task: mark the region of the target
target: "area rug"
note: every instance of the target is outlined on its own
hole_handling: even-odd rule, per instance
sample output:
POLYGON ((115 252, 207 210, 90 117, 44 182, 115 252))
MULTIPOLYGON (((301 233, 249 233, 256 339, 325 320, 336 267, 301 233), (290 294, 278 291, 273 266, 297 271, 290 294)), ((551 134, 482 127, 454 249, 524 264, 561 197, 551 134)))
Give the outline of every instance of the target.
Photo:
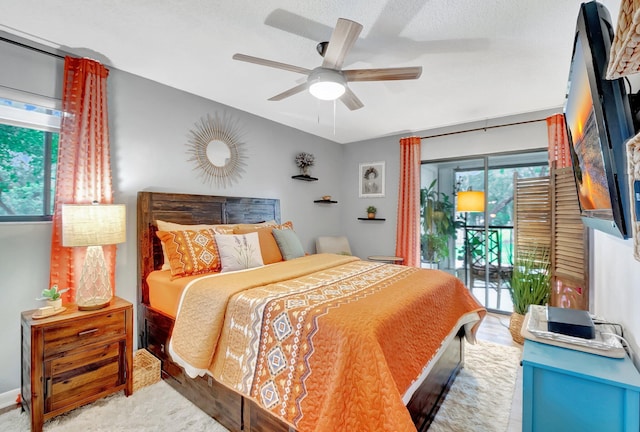
MULTIPOLYGON (((121 392, 59 416, 44 423, 43 432, 157 432, 161 431, 182 432, 227 432, 227 430, 173 389, 163 380, 150 386, 140 389, 128 398, 121 392)), ((18 408, 0 416, 0 431, 30 432, 30 418, 18 408)))
POLYGON ((521 358, 521 349, 478 340, 476 345, 465 343, 465 366, 460 372, 449 391, 428 431, 433 432, 461 432, 465 431, 488 432, 506 432, 509 425, 509 419, 519 363, 521 358))
MULTIPOLYGON (((480 341, 475 345, 465 344, 465 366, 457 377, 430 428, 429 432, 461 432, 465 431, 506 432, 521 351, 517 348, 480 341)), ((224 428, 162 381, 137 391, 127 399, 121 392, 47 421, 44 426, 44 432, 156 432, 160 431, 183 432, 227 432, 224 428)), ((18 408, 0 416, 0 431, 29 432, 30 422, 29 417, 18 408)))

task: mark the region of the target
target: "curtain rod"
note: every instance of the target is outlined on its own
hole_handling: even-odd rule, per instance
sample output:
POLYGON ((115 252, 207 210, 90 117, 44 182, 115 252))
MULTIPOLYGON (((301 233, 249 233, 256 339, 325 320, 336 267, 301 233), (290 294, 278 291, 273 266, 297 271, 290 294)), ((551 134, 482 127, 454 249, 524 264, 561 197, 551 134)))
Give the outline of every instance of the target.
POLYGON ((498 128, 525 124, 538 122, 542 121, 546 121, 546 117, 545 119, 541 119, 524 121, 505 124, 499 125, 480 127, 461 131, 451 132, 439 134, 428 136, 420 137, 420 139, 425 139, 446 136, 464 133, 484 130, 485 131, 488 129, 498 128))
POLYGON ((65 58, 64 56, 54 53, 35 47, 28 45, 24 43, 20 42, 0 36, 0 41, 2 41, 28 49, 44 54, 59 58, 60 59, 64 60, 65 58))

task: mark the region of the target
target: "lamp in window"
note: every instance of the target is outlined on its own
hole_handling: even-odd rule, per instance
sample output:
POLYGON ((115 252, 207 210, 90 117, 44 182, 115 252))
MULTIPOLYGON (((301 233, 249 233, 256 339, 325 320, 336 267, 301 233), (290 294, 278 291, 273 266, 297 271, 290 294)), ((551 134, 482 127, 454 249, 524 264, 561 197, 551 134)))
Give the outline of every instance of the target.
POLYGON ((126 213, 124 205, 93 203, 95 204, 63 204, 62 209, 62 245, 66 247, 87 247, 79 284, 76 291, 76 303, 79 310, 93 310, 108 306, 112 296, 109 272, 104 257, 102 246, 126 242, 126 213))
POLYGON ((468 279, 467 275, 468 271, 467 267, 469 250, 468 235, 467 214, 470 212, 484 212, 485 208, 485 196, 483 191, 474 191, 470 189, 466 191, 457 191, 456 208, 456 212, 464 212, 463 224, 464 232, 464 244, 465 252, 464 257, 465 279, 465 284, 468 283, 468 279))
POLYGON ((484 212, 485 204, 484 191, 477 191, 469 190, 467 191, 460 191, 457 193, 457 197, 456 212, 484 212))

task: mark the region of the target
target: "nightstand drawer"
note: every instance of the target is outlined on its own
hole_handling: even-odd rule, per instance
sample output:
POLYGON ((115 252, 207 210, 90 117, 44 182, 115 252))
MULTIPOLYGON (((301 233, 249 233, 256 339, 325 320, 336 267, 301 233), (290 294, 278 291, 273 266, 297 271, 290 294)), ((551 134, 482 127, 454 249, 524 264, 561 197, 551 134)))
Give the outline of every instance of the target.
POLYGON ((117 363, 119 359, 120 349, 120 342, 113 342, 108 344, 100 344, 90 349, 73 351, 66 354, 50 360, 50 372, 46 374, 54 377, 67 375, 72 371, 78 369, 91 369, 85 367, 97 363, 117 363))
POLYGON ((60 352, 72 350, 78 347, 109 340, 110 338, 123 336, 126 331, 125 311, 118 311, 107 314, 89 316, 85 319, 59 323, 60 324, 44 329, 44 340, 46 356, 48 357, 59 354, 60 352))
POLYGON ((57 358, 45 363, 45 412, 50 412, 65 408, 85 399, 89 396, 103 392, 107 389, 116 387, 124 383, 124 377, 121 373, 122 342, 115 342, 67 356, 57 358))

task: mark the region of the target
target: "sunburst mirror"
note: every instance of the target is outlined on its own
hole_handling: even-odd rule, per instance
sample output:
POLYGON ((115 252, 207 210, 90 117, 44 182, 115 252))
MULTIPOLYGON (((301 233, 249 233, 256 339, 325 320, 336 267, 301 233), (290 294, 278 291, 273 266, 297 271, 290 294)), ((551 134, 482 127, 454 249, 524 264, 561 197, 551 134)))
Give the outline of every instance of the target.
POLYGON ((189 133, 188 152, 191 156, 188 160, 196 162, 196 169, 200 170, 204 180, 215 186, 224 188, 231 185, 239 179, 244 171, 245 162, 246 158, 240 136, 240 130, 237 123, 227 116, 222 117, 217 114, 213 116, 209 115, 200 119, 189 133))

